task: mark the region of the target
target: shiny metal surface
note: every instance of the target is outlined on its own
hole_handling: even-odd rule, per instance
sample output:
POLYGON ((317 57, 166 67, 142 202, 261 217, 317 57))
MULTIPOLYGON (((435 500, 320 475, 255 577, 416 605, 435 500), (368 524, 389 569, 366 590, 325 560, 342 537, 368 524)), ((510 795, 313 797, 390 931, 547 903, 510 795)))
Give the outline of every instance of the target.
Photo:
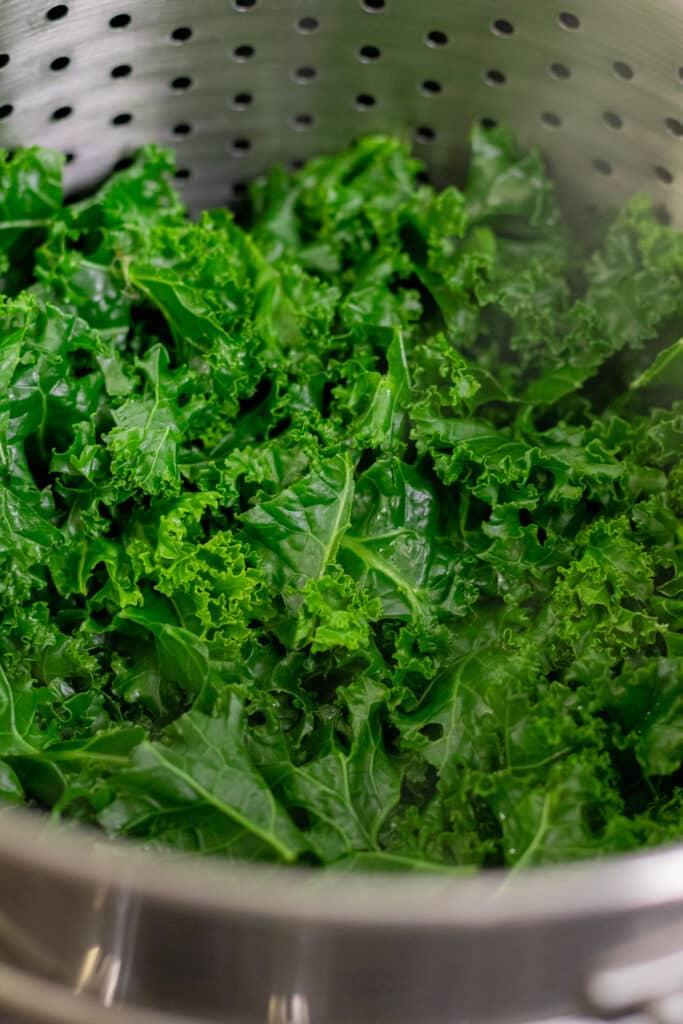
POLYGON ((683 6, 676 0, 562 0, 420 0, 197 0, 1 0, 0 15, 0 140, 9 147, 35 141, 64 150, 72 157, 66 180, 79 189, 108 173, 120 158, 151 139, 176 148, 185 194, 195 207, 224 203, 244 181, 276 160, 290 162, 339 147, 361 133, 383 130, 413 137, 417 152, 427 160, 437 181, 449 180, 462 168, 468 126, 482 117, 506 122, 518 132, 521 143, 542 145, 565 189, 589 204, 607 205, 643 188, 683 224, 683 6))
MULTIPOLYGON (((0 145, 42 143, 68 152, 67 183, 74 192, 90 186, 139 145, 152 140, 177 148, 180 185, 194 209, 239 197, 245 181, 276 160, 291 163, 340 147, 357 135, 382 130, 411 137, 437 183, 459 178, 465 159, 467 129, 477 119, 498 120, 515 128, 523 145, 541 145, 566 193, 583 212, 617 203, 638 189, 648 191, 677 224, 683 225, 683 6, 682 0, 523 0, 344 0, 12 0, 0 0, 0 145)), ((454 882, 438 878, 361 878, 155 859, 87 837, 56 836, 19 814, 1 820, 0 845, 0 1010, 36 1024, 174 1024, 211 1020, 235 1024, 508 1024, 588 1011, 607 1007, 590 980, 617 947, 634 940, 633 963, 646 962, 652 933, 683 923, 683 848, 507 879, 497 874, 454 882)), ((652 1018, 671 1021, 681 1008, 667 980, 667 992, 647 993, 652 1018)))
POLYGON ((515 1024, 587 1012, 586 985, 600 959, 629 939, 646 941, 656 929, 683 921, 683 859, 679 847, 635 857, 521 875, 512 882, 498 872, 458 882, 442 878, 359 877, 156 858, 117 845, 107 846, 82 836, 61 836, 23 815, 4 817, 0 841, 0 956, 0 1006, 35 1024, 162 1024, 214 1021, 237 1024, 515 1024))

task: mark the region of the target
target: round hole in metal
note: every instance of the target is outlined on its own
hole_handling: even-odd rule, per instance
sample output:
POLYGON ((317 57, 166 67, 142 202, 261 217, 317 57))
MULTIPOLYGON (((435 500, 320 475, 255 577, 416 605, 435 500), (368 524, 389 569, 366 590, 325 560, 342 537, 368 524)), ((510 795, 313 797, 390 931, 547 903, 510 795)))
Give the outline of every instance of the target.
POLYGON ((132 66, 128 64, 122 64, 116 66, 112 68, 110 74, 112 78, 124 78, 128 76, 132 73, 132 66))
POLYGON ((500 86, 505 84, 507 80, 507 77, 504 72, 499 69, 489 69, 485 74, 484 78, 487 84, 494 86, 500 86))
POLYGON ((51 120, 56 121, 62 120, 72 115, 73 111, 73 107, 69 105, 63 105, 54 110, 51 115, 51 120))
POLYGON ((615 112, 611 111, 605 111, 603 114, 603 120, 606 125, 615 130, 620 130, 623 126, 623 120, 621 116, 615 112))
POLYGON ((46 16, 47 20, 54 21, 62 19, 69 13, 69 7, 65 4, 57 4, 48 9, 45 16, 46 16))
POLYGON ((605 176, 610 176, 613 172, 613 167, 609 161, 600 157, 598 157, 593 160, 592 166, 596 172, 605 176))
POLYGON ((364 45, 359 50, 359 59, 365 63, 376 61, 381 57, 381 51, 377 46, 371 45, 364 45))
POLYGON ((297 68, 294 72, 294 78, 297 83, 302 84, 307 84, 313 81, 317 76, 317 71, 315 67, 308 65, 297 68))
POLYGON ((571 70, 566 64, 557 61, 550 64, 549 69, 550 75, 557 80, 565 80, 571 78, 571 70))
POLYGON ((426 35, 425 40, 428 46, 433 47, 441 47, 447 45, 449 40, 447 34, 440 30, 431 30, 426 35))
POLYGON ((418 126, 415 131, 415 141, 421 144, 428 144, 434 142, 436 138, 436 132, 431 127, 422 125, 424 126, 418 126))
POLYGON ((60 56, 53 59, 50 63, 50 69, 57 72, 65 69, 69 66, 70 62, 70 58, 66 56, 60 56))
POLYGON ((574 13, 566 11, 562 11, 558 16, 558 22, 562 28, 570 30, 576 30, 580 28, 581 23, 579 17, 574 13))
POLYGON ((544 111, 541 115, 541 121, 546 127, 553 128, 559 128, 562 124, 562 117, 553 111, 544 111))
POLYGON ((114 29, 119 29, 127 27, 131 21, 131 15, 125 13, 121 13, 110 18, 109 22, 109 26, 114 29))
POLYGON ((672 184, 674 180, 674 176, 669 169, 661 165, 654 166, 654 172, 658 180, 664 184, 668 185, 672 184))
POLYGON ((492 23, 491 28, 494 33, 499 36, 511 36, 515 31, 513 23, 508 20, 503 18, 499 18, 492 23))
POLYGON ((628 81, 634 79, 634 70, 627 62, 621 61, 615 61, 613 64, 614 73, 623 80, 628 81))
POLYGON ((128 112, 122 112, 112 117, 111 122, 113 126, 117 127, 125 125, 129 123, 133 120, 133 115, 128 112))
POLYGON ((299 19, 297 23, 297 30, 302 33, 306 34, 314 32, 319 29, 319 22, 317 18, 310 16, 306 16, 299 19))

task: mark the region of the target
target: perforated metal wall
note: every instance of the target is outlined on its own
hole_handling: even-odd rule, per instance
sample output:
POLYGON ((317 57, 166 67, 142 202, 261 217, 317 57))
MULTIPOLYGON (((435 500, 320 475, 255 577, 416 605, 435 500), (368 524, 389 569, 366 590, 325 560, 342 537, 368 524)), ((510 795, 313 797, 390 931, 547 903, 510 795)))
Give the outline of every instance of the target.
POLYGON ((40 0, 4 0, 0 5, 0 142, 10 148, 36 141, 68 153, 68 186, 79 189, 102 177, 139 145, 152 139, 177 148, 179 180, 194 206, 220 204, 240 193, 246 180, 277 159, 295 165, 310 155, 338 148, 357 135, 379 130, 410 136, 438 182, 450 181, 462 165, 468 126, 477 120, 505 122, 517 130, 523 144, 541 145, 562 185, 582 196, 584 204, 606 205, 644 188, 679 222, 683 219, 683 4, 669 0, 566 0, 568 7, 545 0, 176 0, 74 0, 56 5, 40 0))

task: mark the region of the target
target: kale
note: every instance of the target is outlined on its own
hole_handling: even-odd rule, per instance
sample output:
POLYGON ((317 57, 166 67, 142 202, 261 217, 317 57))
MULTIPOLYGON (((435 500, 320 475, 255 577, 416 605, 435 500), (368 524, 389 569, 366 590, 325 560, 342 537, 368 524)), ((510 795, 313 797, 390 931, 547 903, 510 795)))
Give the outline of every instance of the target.
POLYGON ((150 146, 88 198, 64 204, 59 156, 36 148, 0 157, 0 801, 50 810, 52 821, 79 821, 160 849, 361 869, 452 871, 494 865, 522 867, 643 847, 683 836, 683 236, 658 222, 647 200, 636 198, 617 213, 591 253, 566 223, 540 156, 520 153, 505 131, 476 129, 468 181, 440 192, 419 181, 420 165, 398 140, 374 136, 290 174, 277 167, 251 187, 251 204, 241 220, 220 209, 191 222, 170 183, 171 156, 150 146))

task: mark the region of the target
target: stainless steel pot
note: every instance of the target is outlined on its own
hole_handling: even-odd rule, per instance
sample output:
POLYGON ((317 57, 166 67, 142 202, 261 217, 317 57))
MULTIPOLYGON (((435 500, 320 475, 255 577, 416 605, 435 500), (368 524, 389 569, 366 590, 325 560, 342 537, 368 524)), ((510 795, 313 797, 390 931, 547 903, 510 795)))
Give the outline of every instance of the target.
POLYGON ((350 876, 149 858, 137 851, 101 845, 86 836, 58 836, 22 815, 4 819, 0 847, 0 937, 4 962, 0 969, 0 1005, 23 1020, 46 1024, 183 1024, 194 1020, 236 1024, 510 1024, 568 1013, 648 1011, 647 1021, 678 1024, 683 1018, 675 998, 683 979, 683 852, 679 849, 521 876, 511 882, 498 873, 456 882, 442 878, 350 876))
MULTIPOLYGON (((469 124, 478 119, 501 120, 515 128, 523 145, 542 146, 568 199, 581 214, 618 202, 637 190, 649 191, 674 223, 683 224, 683 3, 679 0, 421 0, 105 0, 0 0, 0 143, 10 147, 37 142, 68 152, 67 185, 75 191, 94 183, 139 145, 152 139, 177 147, 180 184, 194 209, 239 197, 244 181, 275 160, 294 161, 340 146, 359 134, 379 130, 411 135, 437 183, 458 178, 469 124)), ((416 877, 360 878, 157 859, 83 835, 57 836, 20 814, 2 817, 0 847, 0 1008, 25 1021, 79 1024, 187 1024, 188 1020, 246 1024, 511 1024, 563 1013, 638 1013, 667 1024, 683 1020, 683 847, 509 879, 497 874, 457 881, 416 877)))

